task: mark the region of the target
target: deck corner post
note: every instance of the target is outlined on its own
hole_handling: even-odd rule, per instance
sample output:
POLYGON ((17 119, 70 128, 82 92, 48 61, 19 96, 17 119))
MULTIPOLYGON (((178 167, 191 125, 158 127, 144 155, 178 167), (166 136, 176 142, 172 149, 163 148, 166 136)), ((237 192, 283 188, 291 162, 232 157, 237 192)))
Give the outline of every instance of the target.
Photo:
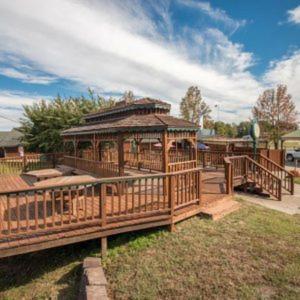
POLYGON ((106 256, 107 252, 107 237, 105 236, 106 237, 101 237, 101 257, 104 258, 106 256))
POLYGON ((101 184, 100 185, 100 205, 101 223, 101 227, 105 227, 106 225, 106 185, 107 184, 103 183, 101 184))
POLYGON ((168 191, 170 210, 170 226, 169 228, 170 232, 174 232, 176 230, 174 220, 175 201, 175 186, 176 182, 175 181, 175 176, 177 175, 171 175, 167 178, 169 178, 168 183, 168 191))
POLYGON ((280 179, 278 182, 278 191, 279 195, 278 196, 278 200, 281 201, 282 199, 282 182, 280 179))

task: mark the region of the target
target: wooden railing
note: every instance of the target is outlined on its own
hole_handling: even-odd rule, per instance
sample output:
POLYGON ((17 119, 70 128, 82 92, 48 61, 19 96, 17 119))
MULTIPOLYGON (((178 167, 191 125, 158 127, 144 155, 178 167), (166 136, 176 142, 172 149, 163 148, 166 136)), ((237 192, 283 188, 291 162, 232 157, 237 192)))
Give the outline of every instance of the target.
POLYGON ((71 156, 64 156, 64 164, 71 167, 87 172, 95 174, 102 177, 113 177, 118 176, 119 172, 117 163, 111 162, 105 162, 90 160, 85 159, 71 156))
POLYGON ((57 230, 87 226, 99 226, 102 230, 116 228, 117 223, 121 226, 123 222, 137 226, 142 218, 147 218, 148 222, 155 220, 164 219, 168 224, 172 224, 175 212, 183 207, 196 205, 200 205, 201 193, 201 170, 197 169, 179 172, 142 176, 96 179, 92 181, 74 185, 54 186, 43 188, 33 188, 4 192, 0 192, 0 239, 11 238, 18 235, 40 234, 57 230))
POLYGON ((126 166, 141 169, 141 168, 145 169, 158 171, 162 171, 162 153, 157 151, 143 151, 139 153, 132 152, 128 151, 124 152, 124 158, 125 164, 126 166))
POLYGON ((21 174, 22 172, 41 169, 46 168, 52 168, 56 166, 56 164, 60 163, 62 159, 62 154, 56 153, 58 154, 52 153, 48 154, 30 154, 23 157, 16 157, 0 158, 0 175, 7 174, 5 175, 14 174, 21 174))
POLYGON ((294 177, 292 173, 288 171, 283 167, 272 160, 261 154, 260 154, 258 158, 258 162, 263 166, 274 174, 281 179, 282 183, 282 188, 289 192, 289 193, 293 195, 294 193, 294 177))
POLYGON ((224 158, 227 157, 238 156, 243 155, 247 155, 253 158, 254 154, 253 153, 243 152, 233 152, 205 150, 198 150, 197 153, 197 164, 198 166, 202 166, 204 168, 210 166, 208 167, 223 168, 224 166, 224 158))
POLYGON ((246 183, 250 181, 255 183, 256 185, 265 190, 273 196, 279 200, 281 200, 282 196, 282 180, 270 171, 264 167, 248 156, 237 156, 233 157, 225 157, 224 161, 225 167, 225 173, 227 193, 229 194, 233 192, 234 186, 246 183))
POLYGON ((196 168, 196 164, 197 164, 196 160, 189 160, 191 161, 186 161, 170 163, 168 165, 168 171, 171 172, 175 172, 185 170, 196 168))

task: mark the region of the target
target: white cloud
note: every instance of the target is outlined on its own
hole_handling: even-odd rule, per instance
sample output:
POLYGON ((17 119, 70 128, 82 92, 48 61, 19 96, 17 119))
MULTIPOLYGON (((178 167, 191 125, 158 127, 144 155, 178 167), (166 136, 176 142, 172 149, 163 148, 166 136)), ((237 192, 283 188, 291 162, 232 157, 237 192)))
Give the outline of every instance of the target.
POLYGON ((26 71, 22 71, 14 68, 8 67, 0 67, 0 74, 11 78, 20 79, 22 82, 36 84, 47 84, 52 83, 56 81, 56 78, 50 76, 46 76, 40 75, 35 72, 32 72, 28 70, 26 71))
POLYGON ((291 94, 299 112, 300 112, 300 49, 288 56, 284 57, 280 60, 272 62, 269 69, 264 76, 264 80, 267 85, 273 86, 280 83, 288 85, 288 92, 291 94))
MULTIPOLYGON (((45 5, 40 0, 1 0, 0 5, 0 54, 7 53, 27 62, 35 69, 53 76, 75 81, 86 86, 92 86, 106 92, 118 92, 131 89, 136 94, 161 98, 174 104, 174 112, 178 114, 178 103, 190 85, 199 85, 207 102, 213 106, 217 102, 223 108, 239 112, 231 114, 230 119, 240 120, 250 115, 250 110, 242 109, 254 102, 263 88, 246 69, 253 63, 252 53, 244 52, 241 45, 230 42, 227 37, 218 30, 211 29, 202 34, 203 49, 196 60, 194 53, 185 47, 185 40, 169 41, 143 9, 141 2, 135 1, 133 6, 131 1, 89 1, 53 0, 45 5), (207 56, 207 60, 202 60, 203 53, 207 56), (184 47, 179 47, 181 41, 184 47), (207 37, 211 39, 205 43, 207 37)), ((225 12, 220 11, 214 17, 228 22, 225 12)), ((166 6, 161 12, 164 22, 169 22, 166 6)), ((202 41, 199 34, 198 44, 194 42, 195 48, 202 41)))
POLYGON ((37 101, 42 97, 29 95, 23 93, 11 91, 6 91, 2 90, 4 91, 0 91, 0 130, 10 130, 11 128, 19 126, 19 120, 23 115, 23 105, 30 105, 37 101))
POLYGON ((287 11, 288 17, 288 21, 296 24, 300 24, 300 5, 295 8, 291 10, 287 11))
POLYGON ((229 17, 227 13, 223 10, 216 8, 212 7, 210 3, 205 1, 185 0, 177 0, 181 3, 192 8, 197 9, 206 14, 211 18, 216 21, 222 22, 225 25, 229 28, 234 32, 240 27, 245 25, 246 24, 246 20, 235 20, 229 17))

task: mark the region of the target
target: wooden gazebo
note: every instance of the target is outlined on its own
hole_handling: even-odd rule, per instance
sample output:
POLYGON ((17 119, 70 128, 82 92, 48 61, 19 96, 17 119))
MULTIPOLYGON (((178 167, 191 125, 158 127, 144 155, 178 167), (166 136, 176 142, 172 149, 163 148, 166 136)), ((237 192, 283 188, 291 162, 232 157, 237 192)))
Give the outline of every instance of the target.
POLYGON ((165 102, 148 98, 143 98, 132 102, 120 101, 112 108, 84 116, 84 125, 63 131, 64 147, 64 163, 77 169, 96 174, 102 177, 124 176, 124 167, 135 167, 139 169, 164 172, 169 172, 195 168, 197 156, 197 140, 196 135, 198 128, 196 124, 169 115, 171 106, 165 102))

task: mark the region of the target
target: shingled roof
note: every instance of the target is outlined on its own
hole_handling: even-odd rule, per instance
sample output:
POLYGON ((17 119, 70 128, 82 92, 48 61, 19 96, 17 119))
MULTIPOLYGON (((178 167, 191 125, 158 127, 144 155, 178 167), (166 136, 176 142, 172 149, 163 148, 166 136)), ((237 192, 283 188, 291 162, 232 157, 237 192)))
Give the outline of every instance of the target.
POLYGON ((10 130, 12 131, 0 131, 0 147, 16 147, 20 145, 21 144, 21 140, 22 134, 19 132, 15 130, 10 130))
POLYGON ((68 130, 63 131, 62 135, 68 135, 89 133, 100 132, 110 132, 129 131, 138 131, 144 129, 156 129, 160 130, 167 129, 181 129, 198 130, 198 126, 191 122, 181 119, 164 114, 150 114, 146 115, 131 115, 127 117, 106 121, 91 125, 85 125, 68 129, 68 130))
POLYGON ((163 101, 155 99, 149 98, 142 98, 131 102, 127 102, 123 101, 117 102, 115 106, 111 108, 107 109, 103 109, 99 111, 94 113, 88 114, 84 117, 86 119, 94 117, 99 117, 117 113, 119 112, 123 112, 133 110, 140 108, 161 108, 167 110, 165 111, 170 111, 171 107, 171 105, 163 101))
POLYGON ((287 139, 296 140, 300 140, 300 129, 293 131, 282 136, 281 139, 284 140, 289 140, 287 139))

